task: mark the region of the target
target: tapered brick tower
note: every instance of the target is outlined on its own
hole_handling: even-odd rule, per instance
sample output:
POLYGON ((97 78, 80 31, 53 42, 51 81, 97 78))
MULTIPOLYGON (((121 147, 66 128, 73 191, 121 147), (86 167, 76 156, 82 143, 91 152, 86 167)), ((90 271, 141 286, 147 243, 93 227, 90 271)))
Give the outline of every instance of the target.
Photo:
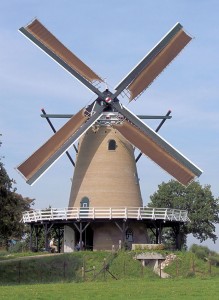
MULTIPOLYGON (((69 207, 79 207, 82 209, 96 208, 94 209, 106 208, 110 209, 114 208, 137 207, 142 207, 142 201, 134 154, 133 146, 116 130, 108 126, 94 126, 88 130, 86 134, 81 139, 79 143, 77 158, 74 172, 71 192, 69 202, 69 207)), ((118 245, 121 238, 121 233, 114 222, 103 221, 92 223, 86 231, 86 237, 84 234, 83 238, 87 244, 91 244, 94 250, 103 249, 112 249, 112 245, 118 245)), ((134 230, 135 241, 139 239, 139 242, 146 242, 146 232, 143 227, 139 233, 140 226, 132 226, 132 235, 134 230)), ((74 234, 77 235, 77 229, 74 234)))
POLYGON ((69 203, 69 207, 82 207, 86 201, 88 207, 142 207, 142 201, 138 177, 135 160, 133 147, 117 130, 107 126, 95 126, 88 130, 86 134, 80 139, 77 157, 69 203))

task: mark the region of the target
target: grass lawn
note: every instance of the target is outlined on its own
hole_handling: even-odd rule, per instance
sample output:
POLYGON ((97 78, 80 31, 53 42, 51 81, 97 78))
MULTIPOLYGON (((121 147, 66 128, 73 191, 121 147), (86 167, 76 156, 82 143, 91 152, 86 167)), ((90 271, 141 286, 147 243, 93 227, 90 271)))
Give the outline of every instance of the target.
POLYGON ((7 286, 0 286, 0 300, 20 299, 25 300, 29 299, 33 300, 42 299, 52 299, 56 300, 65 299, 81 300, 92 299, 98 300, 99 299, 136 299, 138 300, 145 299, 200 299, 211 300, 218 299, 219 291, 219 282, 218 278, 205 279, 195 278, 188 279, 158 279, 152 280, 136 279, 100 282, 68 283, 46 284, 7 286))

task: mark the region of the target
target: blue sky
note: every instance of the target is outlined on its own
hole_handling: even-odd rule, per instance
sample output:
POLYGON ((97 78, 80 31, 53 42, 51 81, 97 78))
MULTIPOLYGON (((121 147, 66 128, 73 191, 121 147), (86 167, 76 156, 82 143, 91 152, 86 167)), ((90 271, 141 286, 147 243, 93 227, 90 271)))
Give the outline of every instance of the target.
MULTIPOLYGON (((0 131, 3 144, 0 155, 5 157, 3 161, 10 177, 16 179, 18 192, 25 196, 36 199, 35 208, 67 206, 73 170, 67 158, 63 156, 34 186, 30 187, 14 169, 19 164, 51 136, 52 132, 45 120, 40 117, 42 107, 49 113, 74 113, 95 98, 94 95, 18 32, 19 28, 25 25, 36 17, 60 40, 98 74, 106 80, 112 89, 178 21, 194 39, 145 92, 137 101, 129 104, 125 98, 123 103, 136 114, 165 114, 171 108, 173 118, 165 123, 160 132, 163 137, 204 171, 199 180, 201 184, 210 184, 215 197, 219 196, 218 174, 219 164, 218 156, 219 148, 219 94, 218 81, 219 59, 219 21, 218 17, 219 2, 215 0, 201 1, 173 1, 169 0, 151 1, 138 0, 134 1, 116 0, 109 1, 87 0, 73 1, 67 0, 23 1, 0 1, 0 94, 1 108, 0 131)), ((158 183, 170 181, 171 177, 144 156, 138 163, 138 168, 142 193, 145 205, 149 201, 149 197, 157 190, 158 183)), ((208 241, 205 243, 219 252, 219 242, 215 245, 208 241)), ((160 121, 151 121, 146 123, 155 129, 160 121)), ((54 125, 58 128, 63 124, 63 120, 55 120, 54 125)), ((216 232, 219 236, 219 227, 216 232)))

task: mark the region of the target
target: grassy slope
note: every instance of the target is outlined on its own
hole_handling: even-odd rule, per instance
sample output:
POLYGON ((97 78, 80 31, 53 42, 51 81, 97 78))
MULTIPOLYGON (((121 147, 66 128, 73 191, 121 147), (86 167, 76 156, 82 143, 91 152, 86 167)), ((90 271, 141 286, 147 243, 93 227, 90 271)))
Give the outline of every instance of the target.
POLYGON ((0 263, 0 286, 0 299, 82 299, 152 299, 218 299, 219 289, 219 268, 212 266, 210 275, 209 272, 209 263, 198 259, 190 252, 177 252, 177 260, 164 270, 171 275, 172 279, 161 279, 150 270, 146 268, 142 268, 140 263, 133 259, 134 252, 120 252, 115 258, 110 253, 102 251, 103 252, 81 252, 51 256, 34 257, 25 259, 19 259, 19 254, 15 254, 13 262, 10 256, 5 258, 11 261, 4 260, 5 255, 0 256, 3 260, 0 263), (113 279, 109 273, 100 272, 104 263, 104 259, 111 261, 109 270, 118 280, 113 279), (83 279, 81 269, 82 265, 87 270, 92 270, 94 265, 96 267, 95 271, 96 277, 94 282, 94 271, 86 272, 83 279))
POLYGON ((185 278, 198 277, 203 278, 207 278, 215 276, 219 276, 219 267, 217 267, 213 265, 210 266, 208 261, 205 261, 201 259, 199 259, 191 252, 177 252, 177 259, 170 264, 169 266, 165 268, 165 272, 169 273, 173 277, 177 278, 178 277, 185 278))
POLYGON ((28 258, 21 257, 20 259, 17 254, 12 260, 10 255, 6 260, 0 262, 0 284, 45 283, 65 281, 74 281, 78 282, 83 281, 93 281, 94 279, 97 281, 113 279, 111 280, 126 278, 137 278, 148 277, 153 278, 157 276, 149 269, 142 268, 140 263, 133 259, 133 253, 121 252, 117 255, 112 254, 108 252, 101 251, 99 252, 79 252, 70 254, 38 256, 28 258), (103 269, 104 263, 109 263, 109 272, 104 272, 103 269), (82 266, 86 271, 90 269, 90 272, 85 272, 84 277, 82 274, 82 266), (92 269, 95 265, 95 270, 92 269))

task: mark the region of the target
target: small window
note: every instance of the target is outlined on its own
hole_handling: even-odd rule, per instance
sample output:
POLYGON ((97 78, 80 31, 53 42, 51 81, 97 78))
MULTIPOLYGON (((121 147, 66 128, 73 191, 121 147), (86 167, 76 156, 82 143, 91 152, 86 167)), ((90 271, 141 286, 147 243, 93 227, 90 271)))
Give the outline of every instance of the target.
POLYGON ((113 151, 111 150, 116 150, 116 141, 114 140, 109 140, 108 145, 108 150, 113 151))
POLYGON ((81 201, 80 202, 80 206, 83 208, 88 208, 89 206, 89 198, 87 197, 83 197, 81 201))

